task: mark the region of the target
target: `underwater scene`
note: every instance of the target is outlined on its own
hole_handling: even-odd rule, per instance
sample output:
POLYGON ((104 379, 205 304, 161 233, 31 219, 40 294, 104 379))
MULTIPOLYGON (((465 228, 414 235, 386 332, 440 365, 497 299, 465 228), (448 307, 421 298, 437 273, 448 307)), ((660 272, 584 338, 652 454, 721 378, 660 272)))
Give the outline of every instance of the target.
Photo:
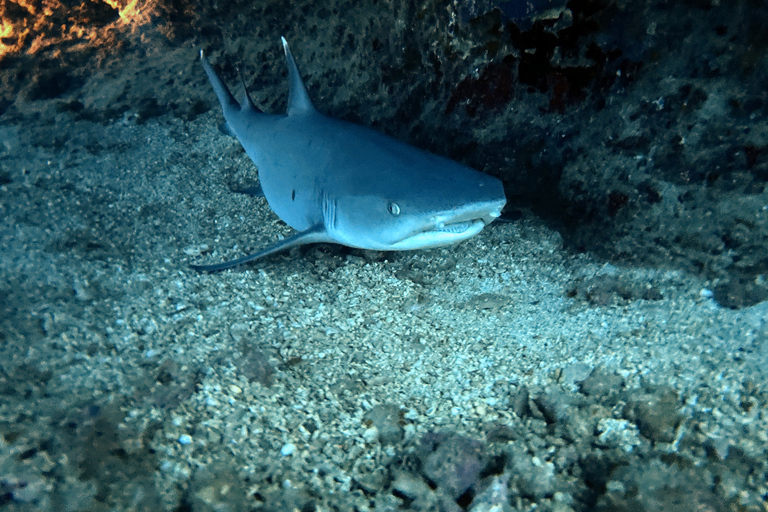
POLYGON ((296 0, 0 0, 0 512, 325 512, 424 511, 459 512, 768 512, 768 3, 764 0, 296 0))

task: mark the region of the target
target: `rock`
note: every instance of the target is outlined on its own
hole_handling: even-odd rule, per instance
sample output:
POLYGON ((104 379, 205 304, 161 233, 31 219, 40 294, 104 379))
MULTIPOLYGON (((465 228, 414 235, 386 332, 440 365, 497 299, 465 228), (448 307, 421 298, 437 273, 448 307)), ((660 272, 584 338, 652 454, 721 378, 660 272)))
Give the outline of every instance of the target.
POLYGON ((538 457, 529 455, 524 449, 518 447, 511 450, 510 465, 510 473, 520 494, 532 500, 539 500, 553 495, 554 493, 556 480, 555 475, 555 468, 553 464, 542 460, 538 457))
POLYGON ((425 458, 423 471, 426 476, 438 486, 441 490, 455 499, 459 497, 476 482, 483 466, 483 444, 479 441, 458 435, 451 435, 437 445, 436 449, 425 458))
POLYGON ((530 414, 529 397, 529 392, 527 386, 520 386, 510 394, 509 405, 510 409, 520 418, 524 418, 530 414))
POLYGON ((402 412, 398 406, 390 404, 382 404, 372 407, 364 416, 364 421, 368 427, 374 427, 378 432, 378 439, 383 444, 395 444, 401 441, 403 436, 402 419, 402 412))
POLYGON ((581 382, 579 389, 585 395, 596 398, 601 398, 617 392, 622 389, 624 382, 623 378, 619 375, 611 372, 606 371, 600 368, 596 368, 586 379, 581 382))
POLYGON ((626 417, 637 425, 642 435, 654 442, 663 442, 668 443, 674 441, 676 429, 682 420, 682 417, 678 411, 678 405, 677 394, 671 390, 666 392, 654 394, 649 393, 630 399, 626 412, 626 417))

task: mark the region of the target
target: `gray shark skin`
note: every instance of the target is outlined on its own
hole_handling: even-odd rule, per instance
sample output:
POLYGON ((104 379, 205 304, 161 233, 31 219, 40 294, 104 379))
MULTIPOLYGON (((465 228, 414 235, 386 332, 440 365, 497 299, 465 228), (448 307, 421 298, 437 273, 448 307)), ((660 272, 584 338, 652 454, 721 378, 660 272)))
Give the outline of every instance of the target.
POLYGON ((299 233, 253 254, 219 264, 191 266, 197 271, 215 272, 301 245, 320 242, 334 243, 356 248, 389 251, 431 248, 457 243, 473 236, 500 215, 506 201, 501 181, 453 161, 427 152, 366 128, 322 115, 312 105, 286 40, 281 38, 288 66, 290 86, 287 113, 283 115, 267 115, 254 106, 243 85, 243 99, 238 103, 201 52, 201 61, 221 105, 226 122, 257 168, 261 189, 274 214, 299 233))

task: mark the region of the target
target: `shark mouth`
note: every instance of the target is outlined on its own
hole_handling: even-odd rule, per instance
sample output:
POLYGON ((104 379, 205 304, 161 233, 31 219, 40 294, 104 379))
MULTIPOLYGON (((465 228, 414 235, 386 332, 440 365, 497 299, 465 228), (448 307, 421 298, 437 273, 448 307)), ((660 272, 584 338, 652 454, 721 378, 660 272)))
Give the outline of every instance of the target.
POLYGON ((435 226, 433 232, 437 232, 453 234, 459 234, 465 232, 473 226, 474 222, 464 221, 447 224, 439 225, 435 226))
POLYGON ((432 248, 455 244, 476 235, 488 224, 501 215, 501 210, 506 202, 506 199, 473 206, 463 211, 452 211, 436 215, 432 218, 432 222, 423 226, 421 230, 416 231, 393 244, 390 250, 404 250, 432 248))
POLYGON ((415 233, 398 241, 392 245, 390 250, 408 250, 432 248, 455 244, 471 237, 475 235, 481 231, 486 223, 481 219, 476 219, 472 221, 461 221, 452 223, 433 226, 429 229, 415 233))

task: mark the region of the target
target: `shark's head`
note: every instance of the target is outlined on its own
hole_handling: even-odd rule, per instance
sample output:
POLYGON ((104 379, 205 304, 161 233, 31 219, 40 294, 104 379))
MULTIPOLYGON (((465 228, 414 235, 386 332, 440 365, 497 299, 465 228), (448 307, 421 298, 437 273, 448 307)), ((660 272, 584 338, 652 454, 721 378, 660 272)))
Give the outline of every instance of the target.
POLYGON ((464 188, 456 188, 454 184, 437 183, 427 189, 401 189, 390 188, 391 193, 383 195, 348 195, 334 198, 327 219, 333 219, 326 228, 333 238, 348 246, 378 250, 406 250, 431 248, 454 244, 476 235, 488 224, 500 215, 506 200, 501 182, 495 178, 473 171, 474 178, 472 184, 464 188))

